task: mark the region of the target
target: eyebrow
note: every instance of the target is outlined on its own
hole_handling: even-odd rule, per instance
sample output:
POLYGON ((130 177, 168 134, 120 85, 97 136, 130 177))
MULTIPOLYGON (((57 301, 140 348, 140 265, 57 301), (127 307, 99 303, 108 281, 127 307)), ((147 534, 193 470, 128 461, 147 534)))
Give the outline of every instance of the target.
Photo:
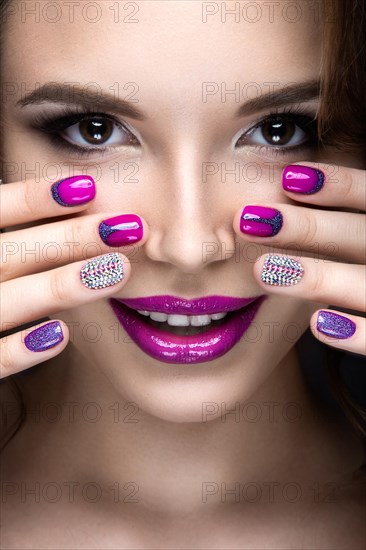
POLYGON ((79 105, 79 106, 109 110, 114 112, 122 116, 127 116, 137 120, 143 120, 147 117, 136 107, 129 101, 121 99, 109 92, 99 90, 94 93, 88 92, 86 86, 73 85, 72 87, 67 84, 55 82, 48 82, 23 96, 16 104, 22 107, 29 105, 35 105, 47 102, 59 104, 79 105))
MULTIPOLYGON (((126 116, 138 120, 145 120, 147 117, 143 112, 128 101, 115 97, 115 95, 105 91, 100 91, 94 95, 86 93, 86 88, 78 85, 70 86, 64 83, 50 82, 43 85, 30 92, 20 99, 17 103, 20 107, 24 107, 28 105, 36 105, 45 102, 70 104, 93 108, 97 106, 101 109, 112 111, 122 116, 126 116)), ((249 100, 242 104, 235 113, 234 118, 238 118, 246 116, 271 107, 276 107, 316 99, 319 95, 319 82, 314 80, 312 81, 289 85, 278 90, 272 91, 249 100)))
POLYGON ((272 91, 247 101, 239 107, 235 115, 235 118, 246 116, 271 107, 277 107, 289 104, 298 103, 315 99, 319 97, 320 87, 319 81, 313 80, 307 82, 296 84, 292 84, 284 87, 278 90, 272 91))

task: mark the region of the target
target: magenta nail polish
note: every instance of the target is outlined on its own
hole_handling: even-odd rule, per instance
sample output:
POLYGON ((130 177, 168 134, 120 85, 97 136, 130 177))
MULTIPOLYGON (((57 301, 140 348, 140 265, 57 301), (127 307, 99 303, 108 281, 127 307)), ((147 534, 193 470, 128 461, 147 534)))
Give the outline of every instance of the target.
POLYGON ((84 204, 90 201, 95 197, 96 191, 95 183, 92 177, 85 175, 79 175, 68 178, 66 178, 54 183, 51 188, 51 192, 54 199, 57 203, 63 206, 74 206, 84 204))
POLYGON ((298 165, 289 165, 283 170, 282 181, 282 185, 285 190, 296 193, 311 194, 318 192, 323 186, 325 178, 324 173, 317 169, 306 166, 298 165))
POLYGON ((282 226, 283 220, 282 214, 276 209, 260 206, 248 205, 250 206, 245 206, 242 212, 240 222, 240 229, 243 233, 257 236, 266 237, 276 235, 280 230, 282 226))
POLYGON ((99 226, 99 233, 102 240, 108 245, 112 247, 117 247, 135 243, 141 240, 143 235, 143 226, 141 218, 134 214, 124 214, 103 221, 99 226))
POLYGON ((24 339, 24 343, 27 348, 31 351, 36 352, 41 352, 49 349, 57 345, 62 342, 64 338, 62 329, 61 324, 57 321, 53 321, 35 329, 28 334, 24 339))

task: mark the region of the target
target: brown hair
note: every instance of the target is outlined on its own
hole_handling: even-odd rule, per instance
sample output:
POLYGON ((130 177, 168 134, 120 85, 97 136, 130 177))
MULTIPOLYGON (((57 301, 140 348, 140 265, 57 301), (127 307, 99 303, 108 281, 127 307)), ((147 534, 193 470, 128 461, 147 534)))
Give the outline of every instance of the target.
MULTIPOLYGON (((364 38, 366 34, 366 4, 364 0, 324 0, 321 4, 321 11, 323 22, 323 48, 320 84, 320 108, 318 114, 318 133, 322 144, 335 146, 342 151, 364 151, 366 131, 365 124, 365 62, 366 56, 364 38)), ((362 438, 366 438, 366 411, 356 402, 342 379, 340 368, 340 351, 327 347, 327 364, 330 386, 355 430, 362 438)), ((19 404, 20 414, 8 428, 2 438, 2 449, 22 425, 25 416, 25 408, 21 393, 14 379, 10 377, 3 381, 19 404)), ((1 17, 9 4, 9 0, 0 0, 0 15, 1 17)))
POLYGON ((321 99, 318 117, 318 133, 323 142, 337 146, 340 151, 365 151, 366 140, 365 125, 366 99, 365 87, 366 73, 365 66, 366 6, 365 0, 325 0, 322 5, 323 27, 323 48, 320 95, 321 99))

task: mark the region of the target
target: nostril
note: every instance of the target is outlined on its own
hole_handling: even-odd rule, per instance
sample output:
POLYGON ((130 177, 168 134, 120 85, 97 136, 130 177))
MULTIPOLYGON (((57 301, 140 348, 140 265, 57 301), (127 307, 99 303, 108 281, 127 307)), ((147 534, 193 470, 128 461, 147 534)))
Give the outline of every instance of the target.
POLYGON ((208 265, 214 262, 229 260, 233 256, 237 254, 238 248, 232 230, 226 230, 224 235, 220 231, 220 238, 218 232, 210 231, 205 231, 197 224, 191 223, 190 229, 185 229, 178 223, 163 230, 154 231, 150 226, 150 236, 145 245, 145 253, 150 260, 169 264, 177 268, 181 273, 188 274, 198 274, 208 265))

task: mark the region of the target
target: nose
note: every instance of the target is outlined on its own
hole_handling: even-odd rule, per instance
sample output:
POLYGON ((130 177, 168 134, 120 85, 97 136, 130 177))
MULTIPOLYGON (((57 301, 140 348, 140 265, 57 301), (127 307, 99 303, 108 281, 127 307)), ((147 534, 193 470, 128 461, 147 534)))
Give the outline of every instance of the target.
POLYGON ((151 210, 150 235, 145 247, 145 252, 150 259, 157 262, 164 262, 174 266, 181 272, 187 274, 199 274, 210 263, 228 260, 235 252, 235 234, 232 228, 231 213, 224 209, 222 198, 216 193, 223 190, 212 182, 203 182, 202 174, 203 158, 194 147, 180 145, 179 152, 170 154, 168 159, 159 168, 159 173, 154 176, 154 211, 151 210))

